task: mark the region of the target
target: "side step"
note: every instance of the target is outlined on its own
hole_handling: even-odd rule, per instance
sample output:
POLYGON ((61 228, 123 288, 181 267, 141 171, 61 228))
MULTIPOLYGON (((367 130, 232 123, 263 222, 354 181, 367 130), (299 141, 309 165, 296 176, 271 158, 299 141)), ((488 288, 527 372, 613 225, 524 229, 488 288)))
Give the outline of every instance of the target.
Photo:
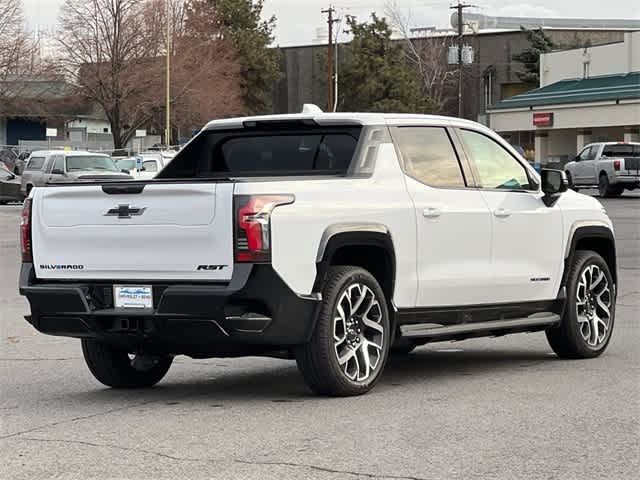
POLYGON ((400 333, 403 338, 431 338, 463 336, 469 334, 476 336, 481 336, 484 332, 488 337, 494 332, 501 334, 506 333, 513 330, 518 331, 525 331, 530 328, 533 329, 543 329, 561 321, 560 315, 552 313, 540 313, 524 318, 458 324, 452 325, 441 325, 430 323, 412 324, 400 326, 400 333))

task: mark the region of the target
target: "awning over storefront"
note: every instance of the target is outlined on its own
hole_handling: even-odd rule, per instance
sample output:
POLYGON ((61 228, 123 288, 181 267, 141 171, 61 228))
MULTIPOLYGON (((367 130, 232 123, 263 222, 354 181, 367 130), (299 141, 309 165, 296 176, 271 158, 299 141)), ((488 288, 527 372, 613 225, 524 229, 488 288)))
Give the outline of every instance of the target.
POLYGON ((631 72, 633 73, 603 76, 581 79, 564 80, 503 100, 492 106, 490 110, 513 109, 568 104, 575 104, 596 102, 640 99, 640 72, 631 72))

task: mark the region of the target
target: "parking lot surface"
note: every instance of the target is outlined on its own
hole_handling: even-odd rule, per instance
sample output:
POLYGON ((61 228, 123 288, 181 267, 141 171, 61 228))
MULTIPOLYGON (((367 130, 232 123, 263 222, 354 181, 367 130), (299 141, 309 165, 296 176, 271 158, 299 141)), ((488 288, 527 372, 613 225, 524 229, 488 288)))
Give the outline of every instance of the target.
POLYGON ((98 384, 85 366, 77 340, 40 335, 22 319, 29 307, 17 291, 19 206, 0 206, 0 479, 78 478, 175 479, 247 479, 358 479, 632 479, 640 470, 640 195, 625 193, 622 198, 602 200, 616 228, 620 280, 615 328, 609 350, 596 360, 566 361, 554 357, 542 333, 513 335, 500 338, 431 344, 418 349, 410 356, 391 359, 380 382, 370 394, 358 398, 334 399, 314 397, 305 386, 293 362, 261 358, 194 360, 179 356, 165 379, 152 390, 115 391, 98 384))

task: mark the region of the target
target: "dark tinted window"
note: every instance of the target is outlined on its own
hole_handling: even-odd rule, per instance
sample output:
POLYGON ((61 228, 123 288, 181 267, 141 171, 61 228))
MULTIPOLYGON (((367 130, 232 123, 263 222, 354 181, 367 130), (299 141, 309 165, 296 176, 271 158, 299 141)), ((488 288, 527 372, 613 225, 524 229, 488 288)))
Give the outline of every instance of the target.
POLYGON ((474 162, 479 175, 480 184, 482 188, 498 189, 521 190, 532 189, 524 166, 517 161, 509 152, 494 140, 480 133, 468 130, 460 130, 465 150, 474 162))
POLYGON ((26 168, 26 170, 39 170, 43 167, 44 163, 45 157, 32 157, 28 164, 26 168))
POLYGON ((613 157, 640 157, 640 145, 624 144, 618 144, 614 145, 605 145, 602 156, 613 157))
POLYGON ((425 184, 436 187, 464 187, 465 183, 456 154, 446 130, 440 127, 398 127, 396 131, 396 139, 402 155, 405 168, 407 174, 425 184))
POLYGON ((203 132, 178 153, 157 178, 212 177, 225 176, 275 176, 321 174, 345 174, 355 153, 360 132, 360 127, 348 127, 316 128, 310 127, 305 129, 288 129, 280 131, 256 130, 245 130, 222 132, 203 132))

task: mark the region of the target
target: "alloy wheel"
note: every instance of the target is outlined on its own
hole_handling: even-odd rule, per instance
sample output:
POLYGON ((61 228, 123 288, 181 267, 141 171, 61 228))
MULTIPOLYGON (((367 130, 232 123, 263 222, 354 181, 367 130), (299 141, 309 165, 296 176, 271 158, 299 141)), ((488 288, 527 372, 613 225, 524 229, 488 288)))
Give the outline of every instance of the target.
POLYGON ((612 294, 608 279, 602 269, 594 264, 588 264, 583 270, 579 278, 576 295, 576 313, 579 332, 582 338, 590 348, 596 349, 606 342, 610 333, 611 319, 612 294))
POLYGON ((383 313, 378 299, 372 289, 361 283, 356 283, 347 287, 340 297, 336 305, 333 326, 334 349, 340 368, 346 377, 353 381, 362 382, 368 380, 380 366, 382 358, 384 344, 387 335, 381 322, 383 313))

